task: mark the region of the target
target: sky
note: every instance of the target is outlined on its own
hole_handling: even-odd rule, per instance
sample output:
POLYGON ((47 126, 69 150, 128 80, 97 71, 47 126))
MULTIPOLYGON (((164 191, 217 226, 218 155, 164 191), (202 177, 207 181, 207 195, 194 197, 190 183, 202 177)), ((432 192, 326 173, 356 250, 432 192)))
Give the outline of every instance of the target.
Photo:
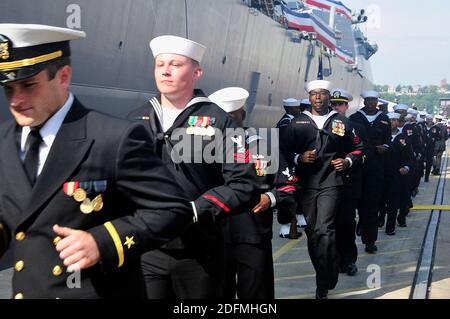
POLYGON ((369 18, 369 22, 360 26, 369 39, 375 41, 379 47, 378 53, 370 59, 375 83, 382 85, 395 85, 399 84, 408 85, 439 85, 441 80, 445 78, 450 82, 450 0, 341 0, 346 6, 352 9, 365 9, 369 18))

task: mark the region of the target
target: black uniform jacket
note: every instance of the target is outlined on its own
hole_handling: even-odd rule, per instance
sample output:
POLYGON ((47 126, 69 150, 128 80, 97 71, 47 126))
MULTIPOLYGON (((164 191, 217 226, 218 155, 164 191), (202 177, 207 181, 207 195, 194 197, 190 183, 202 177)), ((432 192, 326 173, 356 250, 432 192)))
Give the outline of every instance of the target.
POLYGON ((311 164, 298 163, 295 173, 302 188, 322 189, 328 187, 343 186, 343 172, 337 172, 330 162, 338 158, 350 158, 355 166, 361 164, 364 147, 362 141, 355 135, 354 130, 346 117, 340 115, 335 111, 330 111, 325 122, 323 129, 319 129, 314 121, 310 112, 306 111, 296 117, 291 123, 288 128, 288 137, 281 144, 280 148, 284 158, 290 161, 296 158, 296 154, 303 154, 305 151, 317 149, 317 158, 315 162, 311 164))
POLYGON ((155 248, 179 235, 192 223, 193 214, 191 206, 167 169, 153 151, 146 132, 141 126, 123 120, 119 120, 85 108, 75 100, 56 137, 42 171, 33 188, 26 177, 19 155, 19 145, 21 129, 14 121, 0 125, 0 200, 0 245, 1 253, 15 240, 15 272, 13 278, 13 295, 28 298, 134 298, 142 296, 142 284, 139 257, 142 252, 155 248), (69 275, 55 248, 56 235, 51 228, 56 224, 66 227, 90 232, 96 240, 101 256, 101 263, 81 272, 80 288, 69 289, 66 283, 69 275), (80 210, 80 202, 76 201, 69 190, 74 183, 88 191, 87 197, 92 200, 97 196, 102 195, 103 207, 85 215, 80 210))
POLYGON ((391 138, 391 128, 390 121, 386 114, 385 114, 380 111, 376 114, 376 118, 373 122, 369 122, 366 116, 363 108, 349 117, 352 123, 354 122, 358 123, 366 128, 367 136, 367 143, 365 143, 367 159, 367 163, 369 167, 365 166, 370 170, 370 167, 377 169, 380 168, 382 172, 384 164, 382 160, 382 156, 377 152, 376 146, 383 145, 388 145, 391 138))
POLYGON ((386 166, 385 173, 388 191, 388 204, 392 209, 400 208, 400 205, 406 201, 409 194, 409 181, 408 176, 411 172, 415 159, 412 146, 405 133, 399 133, 391 138, 389 150, 386 154, 386 166), (400 175, 400 168, 404 167, 408 167, 410 171, 407 175, 400 175))
POLYGON ((167 132, 163 133, 159 120, 162 108, 160 104, 160 96, 151 99, 149 103, 131 113, 129 119, 139 121, 144 124, 151 134, 158 154, 172 171, 190 199, 194 201, 195 207, 199 218, 199 222, 191 226, 187 232, 180 238, 169 244, 166 248, 187 248, 195 253, 197 250, 214 249, 215 238, 222 240, 222 236, 219 223, 213 221, 214 217, 245 212, 252 208, 259 202, 258 179, 249 151, 245 145, 245 130, 238 127, 228 114, 204 96, 200 90, 196 90, 193 98, 186 108, 178 117, 171 128, 167 132), (220 144, 225 145, 222 150, 216 148, 216 154, 220 157, 229 159, 223 163, 218 161, 209 162, 201 155, 205 153, 211 153, 212 146, 220 144), (191 141, 191 145, 200 145, 193 150, 190 146, 185 152, 191 153, 181 161, 172 151, 178 154, 180 140, 191 141), (205 129, 208 125, 215 128, 215 136, 205 136, 205 129), (239 129, 230 136, 226 136, 227 129, 239 129), (197 129, 197 136, 191 127, 197 129))
MULTIPOLYGON (((272 156, 279 156, 273 149, 268 153, 268 147, 262 147, 262 143, 268 143, 269 139, 264 138, 258 134, 254 129, 247 129, 247 144, 249 147, 251 160, 254 164, 259 180, 259 188, 260 194, 268 194, 271 200, 275 200, 276 208, 283 207, 283 205, 290 204, 289 192, 284 192, 282 186, 280 191, 275 186, 275 177, 276 177, 278 161, 273 159, 272 156)), ((235 244, 243 243, 258 244, 272 239, 272 233, 273 215, 272 206, 267 210, 256 214, 250 211, 246 213, 233 215, 223 219, 223 230, 225 242, 235 244)), ((276 136, 270 136, 270 141, 278 137, 276 136)))
POLYGON ((422 155, 425 153, 424 148, 423 142, 421 138, 420 133, 419 127, 417 123, 406 123, 402 129, 402 133, 406 136, 410 143, 413 149, 413 151, 416 157, 420 154, 422 155))

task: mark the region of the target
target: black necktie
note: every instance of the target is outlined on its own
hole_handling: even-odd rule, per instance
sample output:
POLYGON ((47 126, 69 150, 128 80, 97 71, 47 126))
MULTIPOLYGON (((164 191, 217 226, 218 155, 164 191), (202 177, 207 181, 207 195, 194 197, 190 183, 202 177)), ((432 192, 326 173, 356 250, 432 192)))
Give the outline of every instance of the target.
POLYGON ((29 134, 27 138, 28 151, 27 151, 25 159, 23 164, 27 175, 32 186, 34 186, 37 177, 37 173, 39 161, 39 148, 42 141, 43 141, 38 129, 32 129, 29 134))

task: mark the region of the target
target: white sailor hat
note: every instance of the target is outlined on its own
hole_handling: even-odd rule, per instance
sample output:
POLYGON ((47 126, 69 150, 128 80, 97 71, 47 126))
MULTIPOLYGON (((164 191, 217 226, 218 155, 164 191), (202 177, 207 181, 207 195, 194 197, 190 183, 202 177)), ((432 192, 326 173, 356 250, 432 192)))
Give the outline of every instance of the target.
POLYGON ((399 113, 393 112, 389 112, 388 114, 387 112, 387 117, 388 115, 389 119, 393 120, 391 119, 400 119, 401 115, 399 113))
POLYGON ((352 94, 345 90, 341 89, 334 89, 331 93, 331 97, 330 101, 333 102, 343 102, 347 103, 352 101, 353 99, 353 98, 352 94))
POLYGON ((404 110, 407 111, 409 107, 407 106, 409 105, 402 104, 398 104, 393 107, 394 111, 404 110))
POLYGON ((408 108, 407 113, 413 115, 417 115, 419 112, 416 110, 412 108, 408 108))
POLYGON ((283 102, 283 106, 288 107, 299 107, 301 103, 300 102, 300 101, 294 98, 287 98, 289 99, 284 99, 283 102))
POLYGON ((408 114, 405 116, 405 120, 409 120, 412 119, 413 115, 412 114, 408 114))
POLYGON ((71 55, 69 41, 79 39, 86 37, 85 32, 45 25, 27 24, 0 24, 0 84, 27 79, 39 73, 53 60, 63 57, 67 57, 71 55))
POLYGON ((433 120, 434 118, 435 117, 431 114, 427 114, 426 117, 426 119, 430 119, 433 120))
POLYGON ((303 105, 311 105, 311 103, 309 99, 302 99, 300 104, 303 105))
POLYGON ((434 118, 437 119, 442 120, 445 118, 441 115, 435 115, 434 118))
POLYGON ((244 107, 246 101, 249 96, 249 92, 243 88, 237 87, 227 87, 229 88, 224 88, 215 92, 208 97, 212 102, 216 104, 221 108, 228 113, 236 111, 244 107))
POLYGON ((361 93, 361 97, 364 99, 369 98, 379 98, 380 96, 378 92, 371 90, 367 90, 369 91, 364 91, 361 93))
POLYGON ((150 47, 155 58, 159 55, 167 53, 180 55, 188 57, 200 63, 206 50, 205 46, 201 44, 185 38, 176 36, 168 35, 160 36, 155 38, 150 41, 150 47))
POLYGON ((427 112, 425 111, 419 111, 419 116, 422 116, 420 117, 425 116, 427 115, 427 112))
POLYGON ((333 85, 331 82, 324 80, 313 80, 315 81, 311 81, 306 84, 305 88, 308 93, 314 90, 318 89, 322 89, 326 90, 330 92, 332 91, 333 85))

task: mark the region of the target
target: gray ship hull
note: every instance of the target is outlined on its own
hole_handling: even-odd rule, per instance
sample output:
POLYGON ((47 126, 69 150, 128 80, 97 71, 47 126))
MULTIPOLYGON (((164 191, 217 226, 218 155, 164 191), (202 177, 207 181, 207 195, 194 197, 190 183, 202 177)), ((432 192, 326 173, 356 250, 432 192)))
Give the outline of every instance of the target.
MULTIPOLYGON (((226 86, 242 86, 251 92, 248 106, 250 125, 261 127, 272 127, 284 113, 281 104, 282 99, 288 97, 305 98, 304 83, 317 78, 319 48, 308 41, 293 42, 290 36, 292 32, 268 17, 248 7, 240 0, 62 0, 56 2, 52 0, 1 0, 2 23, 26 23, 47 24, 84 30, 87 34, 87 39, 73 42, 73 65, 75 70, 72 89, 83 102, 90 107, 122 117, 156 93, 156 88, 152 75, 153 63, 148 43, 155 36, 167 34, 186 36, 205 45, 208 49, 203 62, 204 76, 197 86, 208 94, 226 86)), ((358 96, 361 91, 372 87, 370 65, 365 65, 361 73, 348 71, 348 65, 334 56, 330 61, 333 72, 327 79, 358 96)), ((2 121, 10 117, 3 94, 0 99, 2 121)), ((359 105, 360 100, 356 99, 352 104, 353 110, 359 105)), ((328 68, 328 60, 324 62, 328 68)))

